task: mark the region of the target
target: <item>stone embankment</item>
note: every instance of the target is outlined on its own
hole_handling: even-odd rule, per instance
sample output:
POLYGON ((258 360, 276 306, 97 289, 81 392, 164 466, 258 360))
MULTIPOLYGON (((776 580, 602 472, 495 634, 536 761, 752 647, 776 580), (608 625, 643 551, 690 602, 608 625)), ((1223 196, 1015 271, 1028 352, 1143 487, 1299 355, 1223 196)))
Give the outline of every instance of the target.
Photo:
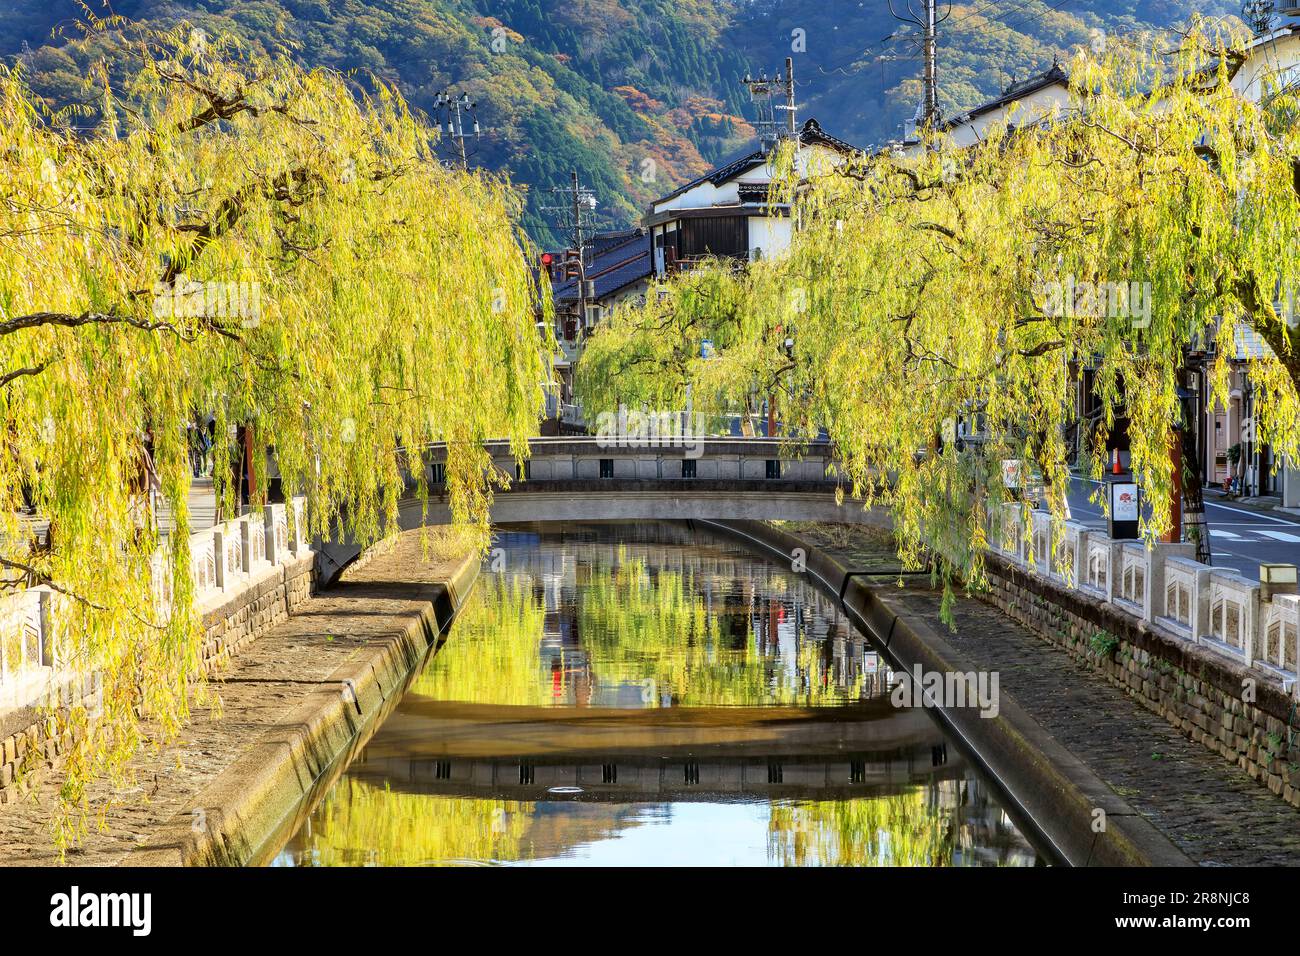
MULTIPOLYGON (((132 784, 115 790, 102 781, 90 788, 92 816, 88 836, 64 860, 73 865, 185 865, 258 863, 293 821, 305 799, 323 788, 370 733, 387 706, 399 698, 410 675, 469 594, 480 568, 477 555, 425 560, 417 534, 408 534, 346 574, 338 586, 312 594, 310 559, 286 569, 281 582, 232 599, 218 619, 208 616, 210 657, 229 657, 210 682, 222 702, 219 716, 209 707, 198 709, 180 737, 154 753, 142 752, 130 761, 132 784)), ((0 807, 0 844, 5 865, 57 865, 60 861, 49 830, 62 778, 56 759, 52 767, 22 798, 0 807)))
MULTIPOLYGON (((931 588, 927 577, 880 573, 898 566, 886 534, 879 529, 824 525, 776 526, 747 522, 730 524, 730 530, 785 558, 800 547, 808 572, 843 599, 844 608, 886 645, 896 667, 999 673, 1001 705, 997 718, 985 720, 974 709, 941 709, 938 716, 968 744, 1069 862, 1228 865, 1300 865, 1300 812, 1283 800, 1290 783, 1275 760, 1262 757, 1255 727, 1273 728, 1266 715, 1249 715, 1217 693, 1239 678, 1228 661, 1219 676, 1198 655, 1194 673, 1176 673, 1159 652, 1155 638, 1140 627, 1124 633, 1110 620, 1114 643, 1092 641, 1099 628, 1086 607, 1064 607, 1044 585, 1001 563, 993 567, 993 588, 983 599, 959 594, 954 605, 955 629, 940 621, 941 593, 931 588), (1106 830, 1095 833, 1095 810, 1106 810, 1106 830)), ((1273 735, 1287 741, 1289 727, 1273 735)))

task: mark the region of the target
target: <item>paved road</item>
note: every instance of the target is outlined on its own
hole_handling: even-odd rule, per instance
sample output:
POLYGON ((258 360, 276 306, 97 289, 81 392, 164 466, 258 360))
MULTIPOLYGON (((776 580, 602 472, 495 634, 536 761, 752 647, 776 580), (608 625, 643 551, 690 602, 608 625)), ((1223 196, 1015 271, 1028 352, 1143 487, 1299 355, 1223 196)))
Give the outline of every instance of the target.
MULTIPOLYGON (((1208 492, 1205 499, 1206 518, 1210 533, 1213 566, 1233 570, 1254 581, 1259 579, 1260 562, 1272 562, 1300 564, 1300 518, 1236 502, 1219 502, 1208 492)), ((1100 507, 1088 499, 1098 484, 1091 479, 1076 476, 1071 480, 1070 507, 1073 518, 1091 527, 1105 528, 1106 522, 1100 507)))

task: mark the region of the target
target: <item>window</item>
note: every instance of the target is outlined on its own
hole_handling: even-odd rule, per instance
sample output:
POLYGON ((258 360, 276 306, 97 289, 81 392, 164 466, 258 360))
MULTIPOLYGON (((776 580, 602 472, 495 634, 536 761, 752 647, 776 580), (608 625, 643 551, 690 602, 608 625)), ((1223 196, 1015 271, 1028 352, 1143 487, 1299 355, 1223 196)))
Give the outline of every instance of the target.
POLYGON ((607 458, 599 459, 600 474, 600 478, 605 479, 612 479, 614 476, 614 464, 613 459, 607 458))
POLYGON ((445 484, 446 478, 446 465, 443 463, 433 463, 431 466, 431 474, 430 479, 432 484, 445 484))
POLYGON ((683 459, 681 463, 681 477, 685 479, 693 479, 697 477, 697 461, 694 459, 683 459))
POLYGON ((742 216, 723 216, 719 217, 684 219, 681 223, 681 237, 679 250, 681 258, 693 258, 706 255, 730 256, 748 259, 748 220, 742 216))
POLYGON ((780 460, 766 460, 766 479, 781 479, 781 464, 780 460))
POLYGON ((531 462, 526 460, 522 465, 516 464, 516 479, 525 481, 531 479, 531 462))

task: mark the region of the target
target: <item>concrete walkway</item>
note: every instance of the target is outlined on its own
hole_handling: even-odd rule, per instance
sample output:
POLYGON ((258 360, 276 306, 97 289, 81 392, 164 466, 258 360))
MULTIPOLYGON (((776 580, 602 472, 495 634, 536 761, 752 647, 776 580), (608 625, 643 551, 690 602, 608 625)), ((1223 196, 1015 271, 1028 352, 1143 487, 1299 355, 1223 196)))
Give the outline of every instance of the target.
MULTIPOLYGON (((143 749, 129 763, 130 782, 117 788, 102 778, 88 787, 91 816, 88 835, 62 862, 79 866, 164 865, 181 862, 175 835, 192 838, 197 807, 211 826, 243 818, 249 812, 241 802, 271 789, 291 807, 295 786, 311 783, 310 772, 330 755, 318 752, 306 761, 284 742, 309 727, 319 738, 312 741, 318 751, 341 736, 334 710, 344 713, 352 723, 368 726, 374 715, 366 683, 393 642, 429 611, 431 595, 441 594, 467 564, 477 571, 477 557, 423 560, 417 535, 406 535, 388 552, 349 572, 344 583, 311 598, 284 621, 250 643, 234 659, 230 668, 208 685, 220 696, 222 711, 218 717, 211 706, 196 707, 179 738, 163 745, 155 754, 143 749), (349 694, 343 684, 357 671, 349 694), (104 827, 95 827, 101 813, 104 827)), ((27 797, 0 807, 0 865, 60 865, 50 827, 57 810, 61 771, 46 774, 27 797)), ((228 846, 237 842, 222 834, 228 846)))
MULTIPOLYGON (((980 668, 1000 673, 1000 689, 1194 861, 1202 865, 1300 865, 1300 813, 1235 767, 1190 739, 1093 671, 982 600, 959 596, 955 605, 956 631, 940 622, 940 593, 928 588, 928 579, 906 578, 900 588, 895 577, 873 577, 872 583, 889 590, 889 599, 930 622, 946 641, 980 668)), ((803 525, 785 528, 853 569, 899 566, 881 532, 870 529, 803 525)))

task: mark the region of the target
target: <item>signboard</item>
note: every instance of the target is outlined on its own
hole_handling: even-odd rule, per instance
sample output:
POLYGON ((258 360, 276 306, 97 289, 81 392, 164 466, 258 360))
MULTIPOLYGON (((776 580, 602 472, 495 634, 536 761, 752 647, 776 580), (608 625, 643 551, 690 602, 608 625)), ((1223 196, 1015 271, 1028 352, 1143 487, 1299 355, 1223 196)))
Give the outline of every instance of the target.
POLYGON ((1009 459, 1001 461, 1002 479, 1005 488, 1016 490, 1022 486, 1023 467, 1021 460, 1009 459))
POLYGON ((1112 482, 1108 484, 1109 504, 1109 536, 1114 540, 1138 539, 1139 534, 1140 498, 1138 484, 1130 482, 1112 482))

